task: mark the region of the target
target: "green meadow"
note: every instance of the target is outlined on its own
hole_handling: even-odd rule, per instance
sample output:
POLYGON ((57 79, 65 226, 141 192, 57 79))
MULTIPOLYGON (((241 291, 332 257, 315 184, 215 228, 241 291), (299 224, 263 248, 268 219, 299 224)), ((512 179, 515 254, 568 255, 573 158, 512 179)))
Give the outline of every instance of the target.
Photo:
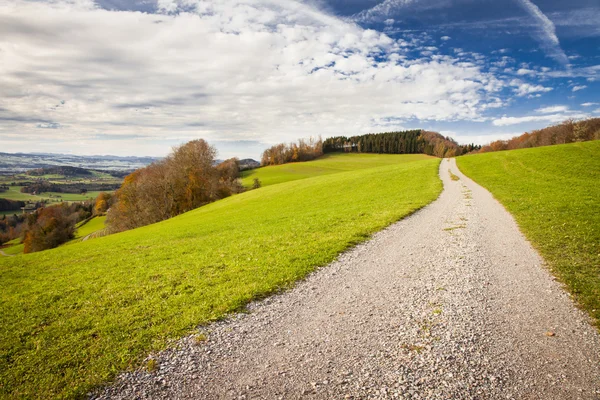
POLYGON ((13 246, 2 248, 3 252, 8 255, 15 255, 23 253, 24 249, 24 244, 16 243, 12 245, 13 246))
POLYGON ((600 141, 588 142, 464 156, 457 159, 459 168, 468 176, 489 190, 514 216, 522 231, 544 258, 555 275, 564 282, 581 306, 592 315, 596 323, 600 323, 600 141))
POLYGON ((263 186, 267 186, 284 182, 337 173, 347 171, 392 165, 433 158, 423 154, 409 154, 405 155, 389 154, 366 154, 334 153, 325 155, 316 160, 309 162, 292 163, 274 166, 264 167, 242 172, 242 182, 244 186, 251 187, 255 178, 258 178, 263 186))
POLYGON ((105 227, 106 216, 96 216, 85 223, 77 227, 75 234, 75 238, 72 240, 80 240, 89 235, 96 232, 104 229, 105 227))
POLYGON ((0 197, 11 200, 26 201, 38 202, 36 201, 48 200, 52 202, 69 201, 83 201, 95 199, 101 192, 93 192, 91 191, 84 194, 50 192, 46 192, 35 195, 20 192, 21 186, 9 186, 9 190, 5 192, 0 192, 0 197))
MULTIPOLYGON (((355 170, 339 173, 315 171, 313 177, 299 180, 287 172, 260 172, 284 183, 275 184, 224 199, 163 222, 134 230, 37 253, 0 258, 0 397, 21 398, 71 398, 83 396, 92 388, 110 381, 120 371, 138 367, 145 356, 166 347, 170 340, 197 331, 198 327, 242 309, 248 302, 289 287, 309 273, 335 259, 340 252, 367 239, 371 234, 415 211, 437 198, 442 189, 438 174, 439 159, 398 155, 395 163, 385 156, 357 157, 355 170), (377 157, 385 161, 378 167, 377 157)), ((346 168, 351 169, 353 155, 342 155, 346 168)))

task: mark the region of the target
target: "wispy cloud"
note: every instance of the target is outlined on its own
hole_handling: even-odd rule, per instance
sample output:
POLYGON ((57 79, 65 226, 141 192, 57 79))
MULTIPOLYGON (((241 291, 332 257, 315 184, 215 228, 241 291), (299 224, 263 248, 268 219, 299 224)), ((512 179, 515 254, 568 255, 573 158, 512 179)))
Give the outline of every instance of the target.
POLYGON ((582 103, 581 106, 585 107, 589 107, 593 106, 600 105, 600 103, 592 102, 585 102, 587 103, 582 103))
POLYGON ((539 113, 548 114, 564 112, 568 111, 570 109, 566 106, 561 105, 557 106, 550 106, 536 109, 535 111, 539 113))
POLYGON ((46 123, 41 123, 35 126, 38 128, 43 129, 57 129, 61 128, 61 124, 53 122, 50 122, 46 123))
POLYGON ((554 113, 556 114, 538 115, 531 116, 513 117, 509 117, 505 116, 493 120, 492 123, 495 126, 507 126, 534 122, 557 123, 564 121, 568 119, 581 119, 589 117, 589 114, 585 113, 554 113))
POLYGON ((396 18, 403 19, 407 14, 426 10, 430 10, 448 7, 456 5, 457 0, 384 0, 370 8, 366 9, 352 16, 351 20, 358 22, 364 23, 383 22, 390 19, 396 18))
POLYGON ((539 24, 541 31, 539 38, 551 57, 564 66, 568 66, 569 62, 568 58, 561 47, 559 40, 556 34, 556 29, 554 24, 541 10, 541 9, 530 0, 517 0, 518 4, 526 10, 539 24))
POLYGON ((388 20, 390 16, 394 15, 399 9, 413 5, 418 0, 385 0, 382 2, 369 9, 364 10, 352 16, 353 20, 361 22, 375 22, 388 20))
POLYGON ((586 89, 588 87, 585 85, 577 85, 579 86, 575 86, 572 88, 572 92, 575 92, 586 89))

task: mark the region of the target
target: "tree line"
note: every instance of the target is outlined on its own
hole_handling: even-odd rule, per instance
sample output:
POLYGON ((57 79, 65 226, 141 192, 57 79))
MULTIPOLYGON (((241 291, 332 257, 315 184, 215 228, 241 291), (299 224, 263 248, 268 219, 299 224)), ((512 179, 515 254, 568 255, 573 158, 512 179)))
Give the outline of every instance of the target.
POLYGON ((79 203, 64 203, 43 208, 43 204, 38 204, 39 208, 34 212, 29 214, 8 216, 4 215, 0 220, 0 244, 21 237, 24 245, 24 253, 29 253, 48 249, 56 247, 74 238, 75 227, 77 223, 82 221, 92 216, 92 203, 88 202, 83 202, 79 203))
POLYGON ((88 176, 92 175, 92 171, 82 168, 78 167, 66 166, 54 166, 52 167, 39 168, 27 171, 27 174, 31 176, 56 175, 62 175, 67 177, 84 176, 88 176))
POLYGON ((88 191, 112 191, 118 189, 120 185, 116 183, 63 183, 57 184, 49 182, 45 180, 39 180, 39 181, 24 183, 20 190, 23 193, 30 193, 28 194, 49 192, 78 194, 81 193, 85 193, 88 191))
POLYGON ((0 211, 18 211, 22 210, 20 209, 25 206, 25 202, 6 199, 4 198, 0 198, 0 211))
POLYGON ((109 206, 106 223, 109 232, 118 232, 146 225, 168 219, 206 204, 245 190, 239 180, 239 165, 237 159, 227 160, 215 166, 216 149, 200 138, 175 148, 169 156, 146 167, 137 170, 125 177, 123 184, 115 193, 109 206))
POLYGON ((264 151, 261 158, 261 165, 263 166, 285 164, 285 163, 309 161, 320 157, 323 153, 323 143, 320 137, 317 140, 311 137, 309 140, 301 139, 296 143, 280 143, 269 148, 264 151))
POLYGON ((326 139, 323 143, 323 153, 340 152, 375 153, 384 154, 426 154, 438 157, 450 157, 465 154, 481 147, 473 144, 465 145, 460 145, 450 137, 445 137, 436 132, 420 130, 409 130, 407 131, 399 131, 380 133, 372 133, 348 137, 344 136, 339 136, 326 139))
POLYGON ((600 139, 600 118, 591 118, 586 120, 577 121, 570 119, 559 124, 525 133, 521 135, 508 140, 500 140, 492 142, 488 145, 483 146, 478 152, 488 152, 526 148, 562 144, 600 139))

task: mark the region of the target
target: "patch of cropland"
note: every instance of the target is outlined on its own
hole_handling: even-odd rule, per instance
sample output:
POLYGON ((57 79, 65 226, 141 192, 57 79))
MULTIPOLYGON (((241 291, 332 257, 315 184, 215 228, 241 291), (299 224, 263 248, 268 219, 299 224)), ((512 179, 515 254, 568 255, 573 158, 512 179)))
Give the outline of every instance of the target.
POLYGON ((423 154, 364 154, 342 153, 332 153, 321 156, 318 160, 307 162, 302 162, 285 164, 260 168, 242 172, 242 182, 244 186, 251 187, 255 178, 260 180, 262 187, 289 181, 308 178, 316 176, 332 174, 347 171, 379 167, 387 165, 392 165, 433 158, 423 154))
POLYGON ((600 202, 600 157, 600 141, 589 142, 473 155, 457 158, 458 165, 464 173, 489 190, 514 216, 523 232, 544 257, 552 270, 568 287, 582 306, 600 323, 600 202))
MULTIPOLYGON (((0 258, 0 397, 31 398, 70 398, 82 396, 93 387, 106 382, 122 370, 139 366, 142 359, 151 352, 164 348, 171 340, 191 332, 200 325, 221 318, 227 313, 241 309, 250 301, 288 287, 318 267, 330 262, 341 252, 377 231, 433 201, 441 193, 442 186, 437 174, 440 159, 428 159, 321 176, 264 187, 221 200, 166 221, 118 234, 38 253, 0 258)), ((358 165, 365 159, 357 156, 358 165)))
MULTIPOLYGON (((98 196, 102 191, 90 191, 83 193, 70 193, 46 191, 34 194, 26 193, 21 191, 22 186, 12 186, 5 192, 0 193, 0 197, 8 200, 32 202, 42 201, 46 201, 50 203, 54 202, 55 203, 63 201, 83 201, 92 200, 98 196)), ((107 192, 112 192, 112 190, 107 190, 107 192)))

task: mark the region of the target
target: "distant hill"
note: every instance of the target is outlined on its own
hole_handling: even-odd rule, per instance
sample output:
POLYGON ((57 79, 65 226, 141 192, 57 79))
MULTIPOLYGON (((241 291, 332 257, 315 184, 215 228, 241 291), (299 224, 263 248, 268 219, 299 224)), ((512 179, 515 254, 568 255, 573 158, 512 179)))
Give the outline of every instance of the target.
POLYGON ((239 161, 240 169, 241 170, 248 170, 260 167, 260 162, 257 161, 253 159, 243 159, 239 161))
POLYGON ((33 176, 54 175, 62 175, 66 177, 87 176, 91 176, 92 172, 89 170, 83 168, 67 166, 58 166, 54 167, 39 168, 27 171, 27 175, 33 176))

